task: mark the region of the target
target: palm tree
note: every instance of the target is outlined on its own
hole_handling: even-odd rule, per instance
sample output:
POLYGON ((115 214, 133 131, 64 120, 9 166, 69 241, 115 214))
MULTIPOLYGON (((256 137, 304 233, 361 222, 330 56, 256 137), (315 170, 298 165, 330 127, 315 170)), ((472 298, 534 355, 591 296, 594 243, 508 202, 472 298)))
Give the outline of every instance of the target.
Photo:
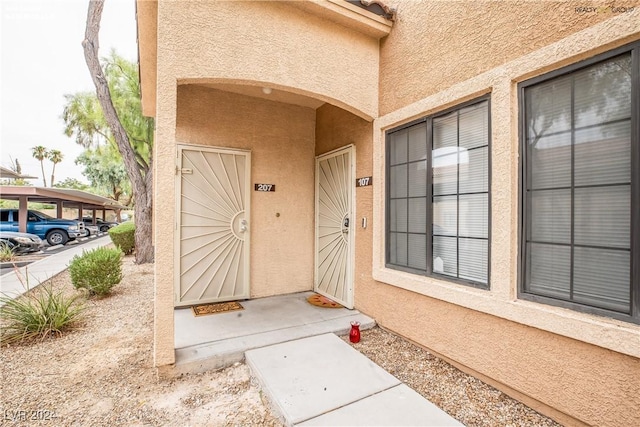
POLYGON ((46 181, 44 170, 43 160, 48 157, 48 150, 43 146, 37 146, 32 148, 32 153, 33 157, 40 161, 41 165, 42 174, 44 187, 46 187, 47 186, 46 181))
POLYGON ((53 188, 54 185, 54 179, 56 164, 61 162, 63 158, 63 155, 60 150, 55 150, 55 149, 48 152, 48 156, 49 160, 53 163, 53 167, 52 172, 51 179, 50 183, 53 188))

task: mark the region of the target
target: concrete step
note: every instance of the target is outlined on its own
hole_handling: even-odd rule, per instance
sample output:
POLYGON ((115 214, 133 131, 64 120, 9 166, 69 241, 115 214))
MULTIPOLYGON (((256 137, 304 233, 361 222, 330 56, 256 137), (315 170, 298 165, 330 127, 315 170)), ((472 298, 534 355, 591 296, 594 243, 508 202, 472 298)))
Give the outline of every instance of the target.
MULTIPOLYGON (((176 349, 176 361, 172 374, 177 375, 190 372, 191 373, 223 368, 244 360, 246 351, 302 338, 331 333, 342 335, 348 334, 351 327, 350 322, 355 321, 361 322, 360 330, 372 329, 376 324, 373 319, 355 310, 343 310, 348 314, 344 314, 340 317, 302 323, 297 325, 237 336, 176 349)), ((319 309, 329 311, 334 309, 319 309)))

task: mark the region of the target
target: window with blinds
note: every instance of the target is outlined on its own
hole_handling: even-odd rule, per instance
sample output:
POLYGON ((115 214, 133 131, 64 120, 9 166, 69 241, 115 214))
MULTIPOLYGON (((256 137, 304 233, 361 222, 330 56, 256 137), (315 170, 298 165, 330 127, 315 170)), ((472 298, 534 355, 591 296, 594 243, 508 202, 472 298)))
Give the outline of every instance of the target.
POLYGON ((425 275, 440 275, 488 289, 489 240, 489 99, 481 99, 440 114, 423 118, 416 123, 387 132, 387 267, 425 275))
POLYGON ((637 295, 638 279, 633 272, 634 253, 633 232, 638 233, 638 202, 632 194, 638 194, 638 103, 638 48, 637 43, 584 64, 522 84, 520 88, 521 104, 523 171, 523 268, 521 294, 566 302, 570 308, 604 310, 638 319, 637 295))

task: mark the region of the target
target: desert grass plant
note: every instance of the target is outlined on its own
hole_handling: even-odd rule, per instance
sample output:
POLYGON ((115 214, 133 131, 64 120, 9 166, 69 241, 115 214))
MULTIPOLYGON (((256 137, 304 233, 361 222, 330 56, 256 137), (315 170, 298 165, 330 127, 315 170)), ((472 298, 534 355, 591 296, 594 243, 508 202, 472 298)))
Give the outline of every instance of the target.
POLYGON ((108 248, 103 247, 88 251, 84 251, 80 256, 76 255, 72 260, 69 266, 69 270, 72 283, 76 289, 86 289, 91 296, 105 296, 110 293, 112 288, 122 280, 122 260, 123 254, 121 250, 116 248, 108 248))
POLYGON ((10 262, 14 260, 15 259, 15 255, 13 251, 10 246, 5 243, 0 243, 0 262, 10 262))
POLYGON ((31 340, 60 336, 65 332, 71 330, 75 324, 79 320, 84 309, 82 302, 78 300, 81 295, 67 296, 60 290, 54 290, 53 285, 43 285, 30 292, 17 298, 13 298, 4 295, 0 297, 0 317, 2 321, 0 336, 0 343, 4 345, 31 340))
POLYGON ((135 224, 130 221, 129 222, 125 222, 109 229, 109 235, 111 239, 115 246, 119 248, 125 254, 129 254, 133 253, 135 246, 135 224))

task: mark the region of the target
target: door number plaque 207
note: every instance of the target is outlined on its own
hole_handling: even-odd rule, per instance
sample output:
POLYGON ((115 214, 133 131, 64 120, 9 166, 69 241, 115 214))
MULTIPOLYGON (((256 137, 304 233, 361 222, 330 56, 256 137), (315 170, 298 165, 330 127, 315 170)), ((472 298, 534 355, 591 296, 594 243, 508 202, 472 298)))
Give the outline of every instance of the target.
POLYGON ((255 187, 255 191, 264 192, 275 192, 275 184, 262 184, 256 183, 254 189, 255 187))

